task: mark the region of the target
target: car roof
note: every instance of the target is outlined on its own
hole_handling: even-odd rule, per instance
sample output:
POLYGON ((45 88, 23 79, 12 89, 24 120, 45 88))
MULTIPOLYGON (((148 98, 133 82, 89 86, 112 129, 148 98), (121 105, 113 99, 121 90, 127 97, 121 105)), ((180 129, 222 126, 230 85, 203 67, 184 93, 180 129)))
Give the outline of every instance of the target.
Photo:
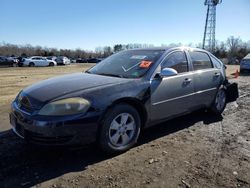
POLYGON ((243 58, 244 59, 250 59, 250 53, 243 58))
POLYGON ((190 47, 182 46, 178 47, 157 47, 147 48, 143 48, 129 49, 130 50, 155 50, 170 51, 168 52, 172 51, 179 50, 196 51, 201 51, 206 52, 210 53, 209 52, 203 49, 190 47))
POLYGON ((44 56, 32 56, 29 58, 42 58, 44 56))
POLYGON ((148 51, 153 50, 165 50, 165 51, 169 49, 170 48, 158 47, 154 47, 150 48, 140 48, 128 49, 128 51, 132 50, 130 51, 137 50, 150 50, 148 51))

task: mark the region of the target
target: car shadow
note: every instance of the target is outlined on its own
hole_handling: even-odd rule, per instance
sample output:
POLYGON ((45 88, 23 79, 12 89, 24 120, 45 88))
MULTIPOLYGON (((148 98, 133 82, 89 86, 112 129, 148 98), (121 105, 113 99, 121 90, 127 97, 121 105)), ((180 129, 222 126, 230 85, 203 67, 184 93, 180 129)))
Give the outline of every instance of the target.
MULTIPOLYGON (((28 145, 14 135, 11 130, 10 130, 0 133, 0 187, 30 187, 60 176, 66 173, 83 171, 88 168, 88 166, 116 156, 108 155, 102 152, 94 145, 83 147, 61 148, 44 148, 28 145)), ((205 124, 221 121, 222 117, 215 116, 204 112, 199 111, 194 113, 159 124, 142 132, 142 133, 137 146, 142 145, 156 139, 179 131, 187 128, 198 122, 202 122, 205 124)))
POLYGON ((186 129, 192 126, 196 123, 201 121, 204 125, 208 125, 212 123, 218 122, 223 120, 223 117, 220 115, 215 115, 211 113, 200 110, 187 115, 176 118, 157 125, 149 128, 143 131, 141 134, 139 141, 139 145, 144 144, 151 141, 156 139, 170 134, 175 133, 184 129, 186 129))

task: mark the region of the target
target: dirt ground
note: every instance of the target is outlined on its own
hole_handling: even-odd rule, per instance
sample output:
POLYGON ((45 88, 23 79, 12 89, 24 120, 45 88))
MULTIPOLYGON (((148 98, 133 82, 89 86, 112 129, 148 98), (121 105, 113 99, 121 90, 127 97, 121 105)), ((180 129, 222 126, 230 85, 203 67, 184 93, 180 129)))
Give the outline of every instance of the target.
MULTIPOLYGON (((37 148, 27 145, 11 132, 8 117, 10 103, 22 88, 43 79, 58 75, 81 71, 87 68, 85 64, 62 67, 34 68, 0 68, 0 75, 0 187, 68 187, 88 187, 92 188, 103 187, 192 187, 250 187, 250 76, 242 75, 238 78, 232 80, 239 83, 240 97, 237 102, 228 104, 222 116, 216 117, 209 113, 200 111, 158 125, 143 132, 139 140, 138 145, 127 152, 116 156, 106 156, 93 145, 82 148, 64 148, 59 149, 37 148)), ((229 75, 239 67, 230 65, 227 70, 229 75)))

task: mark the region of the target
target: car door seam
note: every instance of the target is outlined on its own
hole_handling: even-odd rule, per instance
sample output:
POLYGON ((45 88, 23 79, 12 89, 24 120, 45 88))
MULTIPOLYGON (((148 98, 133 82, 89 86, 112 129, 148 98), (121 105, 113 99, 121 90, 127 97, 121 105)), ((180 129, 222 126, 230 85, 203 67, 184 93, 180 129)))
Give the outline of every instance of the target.
POLYGON ((204 90, 199 91, 189 94, 177 97, 176 97, 169 99, 165 100, 154 103, 153 104, 154 106, 160 104, 171 101, 176 100, 182 98, 188 97, 193 95, 200 94, 205 92, 210 91, 217 89, 216 87, 214 88, 212 88, 204 90))

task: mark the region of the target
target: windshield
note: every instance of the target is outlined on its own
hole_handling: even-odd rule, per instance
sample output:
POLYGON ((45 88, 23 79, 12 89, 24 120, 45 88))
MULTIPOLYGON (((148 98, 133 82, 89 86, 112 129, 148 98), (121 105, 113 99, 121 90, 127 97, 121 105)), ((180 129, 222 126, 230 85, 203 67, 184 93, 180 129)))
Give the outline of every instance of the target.
POLYGON ((103 75, 120 77, 125 78, 137 78, 141 77, 149 70, 153 63, 155 63, 161 56, 163 54, 165 50, 130 50, 126 51, 123 51, 113 55, 105 59, 95 66, 87 71, 87 73, 103 75))

